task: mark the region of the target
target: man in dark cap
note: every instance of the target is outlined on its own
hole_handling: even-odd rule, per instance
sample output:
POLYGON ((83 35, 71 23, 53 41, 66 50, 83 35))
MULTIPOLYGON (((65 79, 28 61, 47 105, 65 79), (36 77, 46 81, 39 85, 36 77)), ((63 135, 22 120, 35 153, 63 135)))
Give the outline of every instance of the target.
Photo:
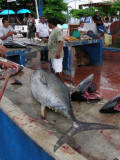
POLYGON ((95 24, 96 22, 96 25, 97 29, 100 34, 100 38, 101 37, 105 34, 106 30, 104 26, 104 24, 101 18, 98 14, 98 10, 95 10, 95 15, 94 13, 93 20, 95 24))

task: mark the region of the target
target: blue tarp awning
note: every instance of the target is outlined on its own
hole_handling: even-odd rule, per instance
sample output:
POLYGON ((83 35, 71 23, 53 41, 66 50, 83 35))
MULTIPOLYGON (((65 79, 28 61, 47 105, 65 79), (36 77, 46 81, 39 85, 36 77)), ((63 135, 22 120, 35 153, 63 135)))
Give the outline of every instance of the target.
POLYGON ((62 25, 58 24, 57 23, 57 27, 58 27, 62 29, 62 25))
POLYGON ((17 14, 30 13, 32 12, 27 9, 21 9, 17 11, 17 14))
POLYGON ((8 12, 10 14, 14 14, 16 13, 12 10, 5 10, 1 12, 0 15, 8 15, 8 12))
POLYGON ((68 28, 68 24, 63 24, 62 27, 63 29, 67 29, 68 28))

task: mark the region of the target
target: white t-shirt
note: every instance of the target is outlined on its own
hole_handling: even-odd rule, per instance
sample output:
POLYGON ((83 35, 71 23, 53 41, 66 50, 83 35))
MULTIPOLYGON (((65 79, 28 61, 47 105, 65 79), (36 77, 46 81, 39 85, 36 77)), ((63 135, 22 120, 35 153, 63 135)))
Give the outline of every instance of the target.
POLYGON ((104 23, 104 25, 106 29, 107 33, 110 33, 110 27, 111 23, 107 22, 109 23, 104 23), (109 26, 108 30, 106 27, 108 27, 109 26))
MULTIPOLYGON (((15 31, 11 26, 7 26, 9 27, 7 28, 3 26, 4 27, 0 27, 0 38, 7 34, 9 31, 14 31, 15 33, 15 31)), ((7 39, 2 40, 3 44, 13 41, 13 36, 10 36, 6 38, 7 39)))
POLYGON ((82 29, 82 27, 78 27, 78 31, 82 31, 87 32, 87 29, 83 27, 82 29))
POLYGON ((49 35, 49 27, 44 23, 45 24, 41 23, 38 23, 37 27, 37 31, 35 31, 39 33, 39 37, 48 37, 49 35))

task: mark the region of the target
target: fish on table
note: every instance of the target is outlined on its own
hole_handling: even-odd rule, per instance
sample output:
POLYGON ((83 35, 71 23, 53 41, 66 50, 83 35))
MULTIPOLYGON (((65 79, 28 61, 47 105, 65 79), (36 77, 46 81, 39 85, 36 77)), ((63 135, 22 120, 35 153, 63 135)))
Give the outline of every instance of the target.
POLYGON ((101 100, 102 98, 100 94, 99 94, 97 90, 97 86, 96 83, 93 82, 94 75, 92 74, 90 75, 81 81, 79 83, 76 87, 77 90, 71 93, 71 100, 74 101, 84 101, 88 100, 86 101, 95 100, 101 100))
POLYGON ((0 81, 1 79, 5 79, 6 75, 9 74, 11 75, 9 76, 13 76, 16 75, 22 71, 24 67, 22 65, 18 65, 18 71, 15 70, 11 68, 8 68, 5 72, 4 71, 0 77, 0 81))
MULTIPOLYGON (((90 130, 112 129, 118 129, 118 127, 105 124, 95 123, 91 123, 81 122, 77 120, 73 113, 73 108, 71 104, 70 97, 70 91, 68 87, 66 86, 64 82, 59 79, 56 75, 47 71, 41 69, 37 69, 39 70, 34 71, 31 76, 31 90, 34 97, 40 104, 41 102, 41 113, 43 118, 45 115, 45 107, 48 106, 49 106, 56 111, 63 113, 66 116, 72 120, 72 125, 70 129, 58 140, 54 147, 54 152, 62 145, 72 138, 71 137, 78 133, 78 132, 90 130)), ((82 89, 82 84, 81 87, 82 89)))
POLYGON ((22 85, 22 81, 21 83, 18 79, 14 78, 13 77, 13 81, 9 84, 16 85, 22 85))
POLYGON ((27 48, 25 44, 24 46, 24 44, 17 41, 10 41, 12 42, 8 42, 3 45, 7 48, 27 48))
MULTIPOLYGON (((9 68, 4 72, 3 73, 0 77, 0 81, 1 79, 5 79, 5 80, 2 87, 0 91, 0 102, 4 93, 5 89, 10 77, 15 75, 19 73, 20 71, 21 73, 21 71, 24 67, 20 65, 18 65, 18 70, 17 71, 11 68, 9 68)), ((13 83, 16 84, 22 85, 22 83, 18 80, 13 78, 15 82, 13 83)))
POLYGON ((120 94, 118 95, 107 102, 100 110, 101 113, 115 113, 120 112, 120 94))

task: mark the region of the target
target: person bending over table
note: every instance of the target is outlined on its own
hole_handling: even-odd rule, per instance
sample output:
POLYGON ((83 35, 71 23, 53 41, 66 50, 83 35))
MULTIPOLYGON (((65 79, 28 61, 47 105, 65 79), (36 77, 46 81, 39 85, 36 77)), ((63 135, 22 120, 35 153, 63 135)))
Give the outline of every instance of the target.
POLYGON ((9 22, 7 18, 3 18, 2 21, 3 25, 0 29, 0 39, 1 39, 3 44, 13 41, 13 35, 17 35, 17 32, 12 28, 13 27, 9 25, 9 22))

